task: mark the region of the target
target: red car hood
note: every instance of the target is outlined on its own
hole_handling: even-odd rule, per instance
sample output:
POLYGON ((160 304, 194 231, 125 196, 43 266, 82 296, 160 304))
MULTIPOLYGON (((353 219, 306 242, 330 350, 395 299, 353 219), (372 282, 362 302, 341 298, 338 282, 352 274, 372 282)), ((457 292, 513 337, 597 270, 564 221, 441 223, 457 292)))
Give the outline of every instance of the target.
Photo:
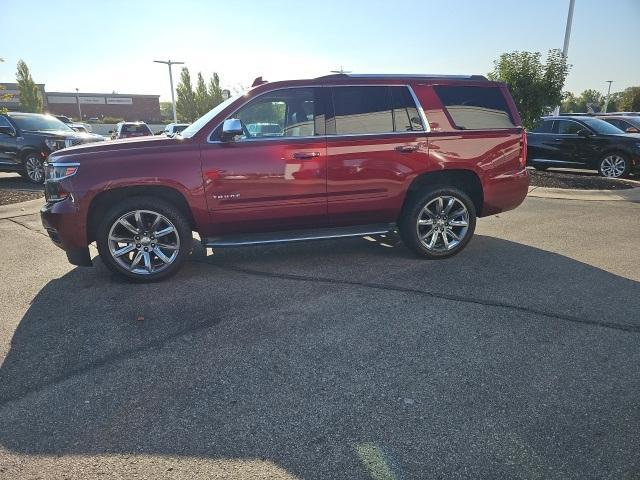
POLYGON ((66 157, 76 157, 80 160, 83 156, 107 152, 117 152, 127 150, 146 148, 154 148, 178 145, 183 144, 186 140, 179 138, 172 138, 161 136, 145 136, 147 137, 131 138, 89 144, 85 144, 63 149, 52 154, 49 161, 62 161, 66 157))

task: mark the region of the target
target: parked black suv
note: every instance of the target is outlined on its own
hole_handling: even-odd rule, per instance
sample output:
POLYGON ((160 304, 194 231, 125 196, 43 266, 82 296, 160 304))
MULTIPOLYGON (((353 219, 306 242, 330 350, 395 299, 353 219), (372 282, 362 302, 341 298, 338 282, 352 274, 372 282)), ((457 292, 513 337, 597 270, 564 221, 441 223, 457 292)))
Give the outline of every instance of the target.
POLYGON ((85 143, 95 142, 104 140, 103 136, 77 132, 53 116, 29 113, 11 112, 0 115, 0 171, 17 172, 35 183, 42 183, 44 179, 44 162, 51 152, 64 148, 85 143))
POLYGON ((627 134, 618 128, 600 119, 586 116, 551 116, 542 118, 536 127, 527 134, 528 144, 527 163, 540 170, 545 170, 550 167, 589 169, 597 169, 602 176, 618 178, 626 176, 631 170, 640 168, 640 134, 627 134))

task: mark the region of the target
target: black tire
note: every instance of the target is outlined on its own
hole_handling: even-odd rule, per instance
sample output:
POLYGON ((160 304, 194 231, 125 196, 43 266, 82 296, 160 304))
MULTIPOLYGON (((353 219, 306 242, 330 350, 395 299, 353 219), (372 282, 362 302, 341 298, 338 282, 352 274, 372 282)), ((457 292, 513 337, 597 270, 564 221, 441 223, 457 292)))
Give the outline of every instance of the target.
MULTIPOLYGON (((476 223, 476 210, 473 202, 465 192, 454 187, 436 186, 413 195, 406 204, 401 218, 399 222, 399 232, 404 244, 420 256, 429 259, 441 259, 451 257, 464 249, 473 236, 476 223), (419 217, 424 218, 424 208, 434 202, 437 208, 438 197, 445 199, 456 198, 455 206, 464 205, 466 212, 466 228, 450 225, 449 222, 462 223, 463 216, 458 216, 458 221, 446 214, 440 216, 432 225, 418 226, 419 217), (444 244, 444 236, 449 239, 449 230, 460 236, 458 243, 449 249, 444 244), (431 233, 433 228, 442 228, 443 231, 422 237, 431 239, 436 235, 436 243, 433 248, 429 248, 425 241, 420 237, 426 233, 431 233), (446 250, 438 250, 438 243, 446 250), (463 237, 459 235, 464 231, 463 237)), ((462 209, 452 207, 448 214, 454 214, 462 209)))
POLYGON ((538 165, 534 165, 534 168, 539 171, 547 171, 549 167, 545 166, 538 165))
POLYGON ((631 165, 627 155, 620 152, 608 152, 599 160, 598 167, 598 171, 600 175, 606 178, 625 178, 630 174, 631 165), (616 167, 614 169, 613 164, 618 165, 618 162, 623 162, 624 168, 616 167), (612 174, 614 171, 622 173, 619 174, 612 174), (607 167, 606 162, 610 162, 607 167))
POLYGON ((31 152, 26 154, 23 160, 23 172, 20 173, 23 177, 36 184, 43 184, 45 179, 44 170, 44 160, 41 155, 35 152, 31 152))
MULTIPOLYGON (((132 281, 144 283, 162 280, 174 275, 183 265, 187 259, 192 247, 192 232, 188 219, 176 206, 164 200, 153 197, 140 197, 128 198, 120 202, 107 211, 97 228, 96 237, 97 247, 102 261, 110 270, 132 281), (164 217, 162 225, 174 227, 173 232, 163 237, 171 239, 165 242, 179 245, 175 249, 158 252, 164 255, 168 255, 171 259, 170 263, 163 262, 160 257, 154 253, 155 244, 147 242, 156 241, 159 247, 162 240, 154 239, 150 230, 145 236, 142 230, 147 228, 154 218, 154 214, 164 217), (121 242, 117 248, 130 246, 136 249, 117 257, 122 260, 116 260, 110 249, 109 235, 113 226, 115 232, 119 231, 118 236, 132 235, 133 242, 121 242), (123 224, 114 225, 127 214, 132 215, 125 218, 128 222, 132 217, 137 220, 133 212, 142 210, 141 217, 144 226, 137 237, 131 232, 124 229, 123 224), (138 253, 145 256, 149 255, 150 269, 145 266, 146 272, 135 271, 143 269, 134 267, 132 271, 121 264, 133 263, 138 253), (178 251, 174 258, 173 251, 178 251), (144 247, 149 249, 143 252, 144 247)), ((139 226, 134 222, 129 222, 134 228, 139 226)))

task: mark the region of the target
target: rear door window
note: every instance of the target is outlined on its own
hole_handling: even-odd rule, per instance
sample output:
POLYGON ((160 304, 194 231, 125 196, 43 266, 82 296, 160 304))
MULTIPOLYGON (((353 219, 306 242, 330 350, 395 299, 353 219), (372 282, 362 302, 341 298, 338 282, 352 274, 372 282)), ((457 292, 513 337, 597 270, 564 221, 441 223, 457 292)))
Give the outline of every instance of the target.
POLYGON ((541 133, 548 134, 552 133, 553 120, 540 120, 536 125, 534 129, 530 132, 535 133, 541 133))
POLYGON ((334 132, 338 135, 348 135, 390 133, 394 132, 394 125, 389 86, 347 86, 345 87, 333 87, 334 118, 330 119, 327 130, 329 134, 334 132))
POLYGON ((456 128, 474 130, 512 128, 516 126, 509 107, 501 89, 497 87, 459 86, 434 86, 434 89, 444 106, 453 123, 456 128))

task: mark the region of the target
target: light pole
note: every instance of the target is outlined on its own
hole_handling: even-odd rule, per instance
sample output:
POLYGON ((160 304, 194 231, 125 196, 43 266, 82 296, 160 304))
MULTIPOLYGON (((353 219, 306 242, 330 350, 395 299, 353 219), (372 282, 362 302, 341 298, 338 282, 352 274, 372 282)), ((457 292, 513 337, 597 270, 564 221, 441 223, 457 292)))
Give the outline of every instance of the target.
POLYGON ((79 117, 79 121, 82 122, 82 114, 79 97, 79 90, 80 89, 76 88, 76 96, 78 108, 79 117))
POLYGON ((607 113, 608 106, 610 97, 611 84, 613 83, 613 80, 607 80, 609 81, 605 81, 609 84, 605 103, 604 108, 604 112, 602 113, 607 113))
MULTIPOLYGON (((575 0, 570 0, 569 10, 568 13, 565 31, 564 42, 563 47, 562 54, 565 59, 568 57, 568 49, 570 40, 572 24, 574 8, 575 4, 575 0)), ((554 115, 559 115, 560 108, 558 105, 554 111, 554 115)))
POLYGON ((184 62, 175 62, 170 60, 166 61, 162 61, 154 60, 155 63, 160 63, 168 65, 171 92, 173 112, 173 117, 174 123, 177 123, 176 103, 175 100, 173 83, 172 74, 172 65, 180 64, 184 64, 184 62))

